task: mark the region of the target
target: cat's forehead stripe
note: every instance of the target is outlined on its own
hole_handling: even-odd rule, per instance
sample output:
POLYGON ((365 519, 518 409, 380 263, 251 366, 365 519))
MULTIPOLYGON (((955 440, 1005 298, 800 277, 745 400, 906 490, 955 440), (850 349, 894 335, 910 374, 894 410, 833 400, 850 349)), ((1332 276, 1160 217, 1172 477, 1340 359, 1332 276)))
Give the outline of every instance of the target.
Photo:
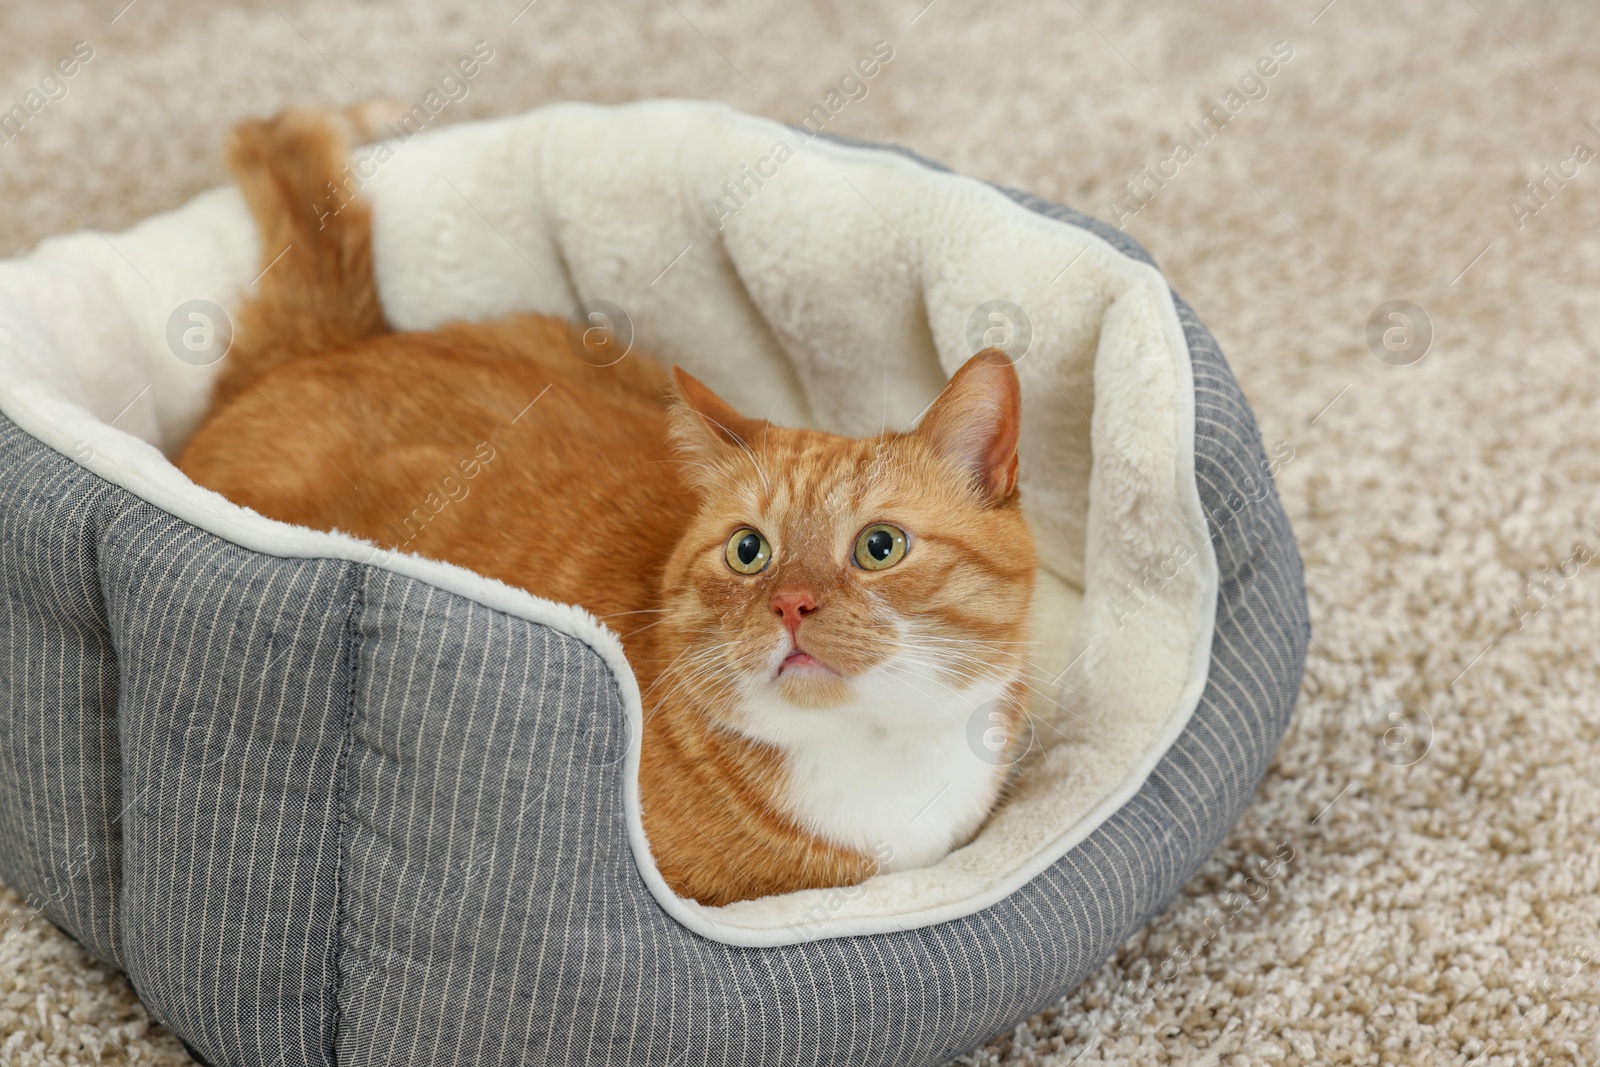
POLYGON ((855 447, 846 452, 835 450, 819 455, 801 448, 789 448, 759 464, 756 483, 750 486, 760 511, 772 517, 822 513, 832 517, 846 516, 862 508, 874 489, 878 488, 889 466, 877 447, 855 447))

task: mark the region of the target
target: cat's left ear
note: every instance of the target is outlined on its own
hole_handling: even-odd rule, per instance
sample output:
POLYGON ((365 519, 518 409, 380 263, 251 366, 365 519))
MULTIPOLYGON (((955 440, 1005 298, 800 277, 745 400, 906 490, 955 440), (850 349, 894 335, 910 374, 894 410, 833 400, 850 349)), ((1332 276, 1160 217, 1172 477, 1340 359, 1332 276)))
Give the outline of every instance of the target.
POLYGON ((975 355, 957 371, 929 409, 914 431, 942 454, 969 471, 977 488, 991 504, 999 504, 1011 496, 1016 486, 1021 409, 1020 383, 1011 361, 1002 351, 990 348, 975 355))
POLYGON ((679 449, 688 454, 708 458, 725 447, 744 448, 760 424, 741 415, 703 383, 678 366, 672 367, 673 395, 670 413, 672 437, 679 449))

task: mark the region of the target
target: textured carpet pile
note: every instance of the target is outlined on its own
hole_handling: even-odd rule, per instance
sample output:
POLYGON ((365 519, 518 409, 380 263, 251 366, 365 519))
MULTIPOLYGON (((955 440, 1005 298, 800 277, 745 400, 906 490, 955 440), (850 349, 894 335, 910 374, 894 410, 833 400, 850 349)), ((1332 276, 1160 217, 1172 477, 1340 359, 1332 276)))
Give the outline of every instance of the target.
MULTIPOLYGON (((828 124, 832 131, 907 144, 956 168, 1115 219, 1143 242, 1217 335, 1255 408, 1306 560, 1315 638, 1297 718, 1254 806, 1178 899, 1075 992, 962 1061, 975 1065, 1600 1064, 1600 700, 1600 158, 1600 7, 1496 0, 976 4, 973 0, 825 4, 499 0, 454 10, 432 0, 335 5, 279 0, 230 8, 172 0, 63 0, 0 12, 0 111, 19 101, 80 40, 94 53, 0 153, 0 256, 89 223, 110 233, 226 180, 217 145, 233 121, 291 103, 420 98, 480 39, 495 56, 437 122, 493 116, 563 99, 708 98, 796 122, 882 40, 894 57, 828 124)), ((88 1063, 187 1064, 180 1045, 146 1017, 127 984, 0 889, 0 1063, 42 1067, 88 1063)))

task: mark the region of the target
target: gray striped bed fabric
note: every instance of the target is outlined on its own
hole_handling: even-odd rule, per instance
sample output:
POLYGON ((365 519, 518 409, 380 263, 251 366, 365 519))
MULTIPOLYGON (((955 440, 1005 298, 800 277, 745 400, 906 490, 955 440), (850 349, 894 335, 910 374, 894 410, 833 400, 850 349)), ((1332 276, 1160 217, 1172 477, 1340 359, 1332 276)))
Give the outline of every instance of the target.
MULTIPOLYGON (((735 948, 694 936, 661 911, 639 877, 621 810, 625 721, 619 691, 598 657, 581 642, 370 564, 264 557, 191 526, 98 477, 0 418, 0 877, 97 956, 124 969, 149 1009, 209 1064, 296 1067, 303 1064, 936 1065, 1027 1016, 1077 983, 1174 895, 1237 819, 1276 750, 1298 688, 1309 633, 1299 561, 1249 410, 1211 335, 1180 300, 1196 381, 1197 479, 1222 578, 1210 675, 1193 720, 1136 796, 1078 847, 1006 900, 968 918, 918 930, 765 949, 735 948)), ((1100 233, 1131 256, 1149 258, 1125 235, 1067 209, 1009 191, 1023 205, 1100 233)))

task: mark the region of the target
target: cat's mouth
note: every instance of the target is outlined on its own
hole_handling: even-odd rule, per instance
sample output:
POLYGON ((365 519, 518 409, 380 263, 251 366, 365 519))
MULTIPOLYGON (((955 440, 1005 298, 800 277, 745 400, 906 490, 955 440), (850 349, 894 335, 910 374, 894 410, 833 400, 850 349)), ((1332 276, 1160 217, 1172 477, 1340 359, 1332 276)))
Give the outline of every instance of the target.
POLYGON ((774 680, 792 676, 796 681, 808 678, 818 680, 837 680, 842 678, 841 672, 835 669, 802 646, 798 639, 798 635, 790 635, 788 651, 777 664, 773 674, 774 680))
POLYGON ((775 685, 778 693, 789 703, 805 708, 819 709, 837 706, 850 698, 850 685, 845 676, 801 646, 798 642, 793 642, 782 656, 770 678, 770 684, 775 685))
POLYGON ((778 668, 778 675, 797 668, 810 667, 825 670, 829 669, 810 654, 796 646, 787 655, 778 668))

